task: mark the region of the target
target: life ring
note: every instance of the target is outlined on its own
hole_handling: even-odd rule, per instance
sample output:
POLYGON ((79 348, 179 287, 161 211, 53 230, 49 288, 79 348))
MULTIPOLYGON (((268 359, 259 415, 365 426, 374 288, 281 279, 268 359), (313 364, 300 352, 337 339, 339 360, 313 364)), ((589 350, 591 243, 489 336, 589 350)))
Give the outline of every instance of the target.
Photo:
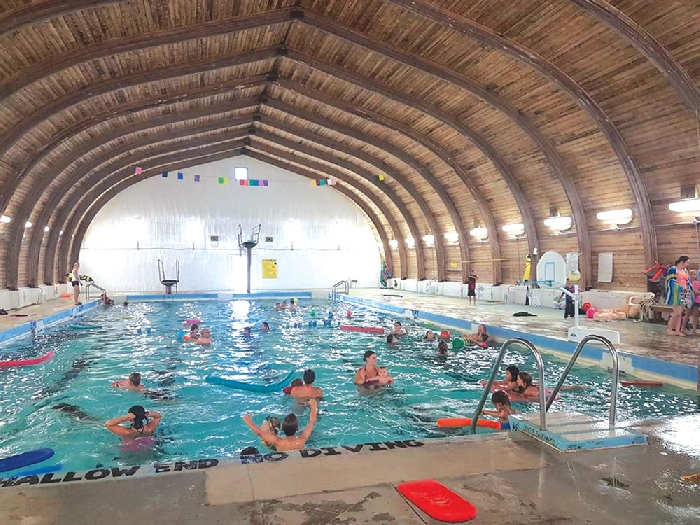
POLYGON ((199 324, 201 323, 200 319, 196 318, 192 318, 182 322, 183 326, 190 326, 194 324, 199 324))
POLYGON ((378 327, 366 327, 350 325, 340 325, 340 329, 345 331, 349 331, 369 333, 383 334, 386 331, 382 328, 378 327))
POLYGON ((5 472, 10 471, 41 462, 52 457, 54 454, 54 450, 49 448, 43 448, 30 451, 20 454, 0 459, 0 472, 5 472))
MULTIPOLYGON (((472 418, 442 418, 437 420, 437 426, 440 428, 450 428, 471 426, 472 422, 472 418)), ((489 428, 497 430, 502 430, 502 423, 499 421, 483 419, 478 419, 476 423, 476 427, 489 428)))
POLYGON ((77 324, 73 324, 69 325, 71 329, 78 330, 84 330, 101 329, 102 327, 101 325, 97 325, 77 324))
POLYGON ((652 387, 662 387, 663 383, 659 381, 641 380, 621 380, 621 386, 631 386, 652 387))
POLYGON ((217 376, 206 376, 205 381, 211 384, 237 389, 260 393, 270 393, 280 391, 283 387, 291 381, 296 371, 292 371, 280 381, 266 385, 248 383, 227 379, 217 376))
POLYGON ((18 360, 0 361, 0 367, 13 367, 30 366, 42 363, 47 361, 51 359, 54 355, 54 351, 51 351, 46 354, 42 356, 37 358, 18 360))

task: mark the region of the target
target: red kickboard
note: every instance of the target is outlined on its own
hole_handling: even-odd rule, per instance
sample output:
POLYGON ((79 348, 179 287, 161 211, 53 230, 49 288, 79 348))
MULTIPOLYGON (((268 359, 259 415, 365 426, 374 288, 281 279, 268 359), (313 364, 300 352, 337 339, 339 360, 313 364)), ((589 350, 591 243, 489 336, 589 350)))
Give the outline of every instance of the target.
POLYGON ((437 520, 450 523, 459 523, 473 520, 477 514, 477 510, 473 505, 445 486, 434 480, 421 480, 402 483, 397 486, 397 490, 407 499, 431 517, 437 520))
POLYGON ((621 380, 620 382, 622 386, 631 386, 662 387, 663 383, 659 381, 634 380, 621 380))

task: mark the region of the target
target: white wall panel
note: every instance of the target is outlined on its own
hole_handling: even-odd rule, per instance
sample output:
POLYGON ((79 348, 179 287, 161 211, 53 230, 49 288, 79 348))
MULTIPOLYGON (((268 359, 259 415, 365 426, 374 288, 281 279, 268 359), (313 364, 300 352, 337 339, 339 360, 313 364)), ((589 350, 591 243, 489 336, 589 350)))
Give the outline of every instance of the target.
POLYGON ((163 286, 158 282, 157 259, 163 259, 168 279, 173 274, 176 260, 180 263, 180 291, 233 290, 245 290, 245 256, 238 255, 237 226, 242 223, 245 238, 256 224, 262 224, 260 243, 254 250, 251 271, 252 291, 310 288, 329 288, 340 279, 355 279, 359 287, 376 286, 381 266, 377 242, 364 214, 354 204, 331 187, 315 187, 305 178, 247 157, 237 157, 184 170, 184 180, 177 180, 177 173, 171 172, 167 178, 153 177, 135 185, 116 196, 98 213, 89 227, 80 252, 81 271, 109 290, 132 291, 163 291, 163 286), (241 166, 249 167, 249 178, 269 180, 269 187, 240 187, 233 177, 233 168, 241 166), (278 279, 262 279, 262 259, 277 259, 278 279), (218 177, 229 177, 228 185, 217 184, 218 177), (201 175, 201 183, 193 182, 195 173, 201 175), (211 235, 219 235, 219 242, 210 241, 211 235), (273 237, 273 242, 265 242, 265 237, 273 237))

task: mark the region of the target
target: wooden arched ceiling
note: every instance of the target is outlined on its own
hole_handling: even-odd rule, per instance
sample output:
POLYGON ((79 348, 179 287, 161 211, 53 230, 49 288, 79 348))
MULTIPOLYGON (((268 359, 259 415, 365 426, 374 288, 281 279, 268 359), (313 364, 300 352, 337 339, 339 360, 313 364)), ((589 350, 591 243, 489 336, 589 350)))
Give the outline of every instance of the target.
POLYGON ((243 153, 309 177, 332 173, 344 182, 337 188, 364 210, 388 256, 395 252, 397 276, 465 281, 467 268, 475 266, 486 281, 517 280, 525 253, 537 249, 577 252, 586 284, 595 284, 596 253, 611 251, 622 256, 616 270, 621 283, 638 285, 642 267, 658 258, 666 260, 687 248, 688 217, 668 212, 668 203, 680 197, 680 185, 695 184, 700 147, 697 137, 699 5, 632 0, 584 0, 455 2, 450 0, 360 0, 351 3, 314 0, 224 1, 134 0, 41 2, 29 5, 11 0, 0 15, 0 208, 13 222, 1 226, 0 280, 10 288, 56 279, 76 254, 91 219, 108 199, 143 177, 133 176, 133 166, 143 165, 151 175, 164 166, 177 167, 243 153), (612 232, 595 218, 599 210, 632 207, 634 222, 621 232, 612 232), (542 224, 553 208, 574 219, 571 232, 556 236, 542 224), (499 231, 504 224, 523 222, 526 245, 499 231), (474 226, 487 226, 490 240, 481 245, 468 234, 474 226), (456 245, 447 244, 442 234, 454 231, 459 236, 456 245), (422 245, 421 237, 435 235, 435 247, 422 245), (400 240, 398 253, 386 247, 391 238, 400 240), (416 239, 416 249, 406 249, 405 237, 416 239), (663 227, 680 234, 656 236, 663 227))

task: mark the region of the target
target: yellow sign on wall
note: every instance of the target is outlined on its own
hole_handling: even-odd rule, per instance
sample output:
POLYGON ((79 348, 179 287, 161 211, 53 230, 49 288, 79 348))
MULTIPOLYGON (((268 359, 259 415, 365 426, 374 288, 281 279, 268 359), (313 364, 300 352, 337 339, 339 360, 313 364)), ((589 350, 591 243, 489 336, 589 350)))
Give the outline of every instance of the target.
POLYGON ((274 259, 262 259, 262 279, 277 279, 277 261, 274 259))

